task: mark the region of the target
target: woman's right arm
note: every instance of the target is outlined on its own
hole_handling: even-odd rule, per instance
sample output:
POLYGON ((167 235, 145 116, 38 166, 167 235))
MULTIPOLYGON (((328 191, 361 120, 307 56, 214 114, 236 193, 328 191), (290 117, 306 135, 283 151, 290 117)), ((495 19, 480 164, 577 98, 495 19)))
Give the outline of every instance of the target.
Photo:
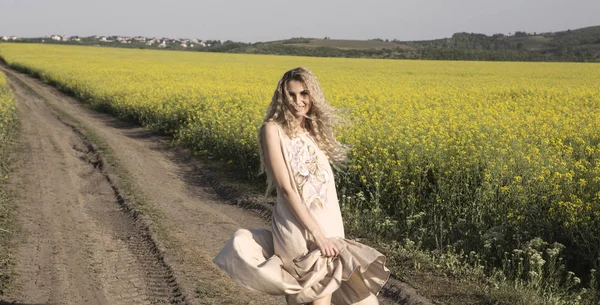
POLYGON ((268 163, 272 171, 274 182, 276 184, 278 194, 290 205, 291 209, 300 222, 313 236, 317 245, 325 257, 336 256, 339 252, 331 240, 324 235, 319 225, 311 215, 307 207, 302 201, 298 193, 294 190, 283 155, 280 144, 278 128, 274 122, 267 122, 261 132, 265 132, 264 139, 265 146, 263 149, 266 155, 265 161, 268 163))

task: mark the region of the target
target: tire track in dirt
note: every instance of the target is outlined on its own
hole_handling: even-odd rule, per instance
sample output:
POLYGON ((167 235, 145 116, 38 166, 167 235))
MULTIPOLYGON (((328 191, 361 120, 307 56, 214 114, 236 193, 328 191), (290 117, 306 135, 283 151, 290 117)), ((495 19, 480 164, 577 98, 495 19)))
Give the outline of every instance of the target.
MULTIPOLYGON (((213 265, 212 259, 237 228, 267 227, 268 223, 262 215, 268 214, 268 207, 252 206, 253 198, 238 198, 240 205, 247 206, 255 212, 240 209, 223 198, 233 199, 226 188, 219 190, 219 182, 212 179, 215 175, 201 163, 184 150, 172 147, 166 140, 144 129, 108 115, 84 108, 74 99, 65 95, 54 88, 22 74, 6 70, 12 83, 20 83, 31 90, 33 94, 43 98, 43 102, 57 108, 82 122, 108 144, 121 166, 127 169, 135 188, 145 198, 143 207, 135 207, 142 209, 146 221, 150 222, 153 233, 157 236, 159 252, 164 253, 164 261, 170 267, 188 304, 285 304, 284 298, 265 295, 248 291, 238 286, 213 265)), ((381 304, 432 304, 418 296, 412 287, 392 279, 382 292, 381 304)), ((109 178, 120 179, 109 174, 109 178)))
POLYGON ((14 286, 1 301, 7 302, 43 304, 184 304, 185 300, 179 291, 171 271, 157 258, 157 252, 141 227, 121 209, 115 198, 115 192, 100 168, 90 161, 97 158, 92 145, 70 127, 59 120, 43 101, 27 92, 12 79, 10 86, 18 103, 18 110, 22 123, 20 139, 22 144, 16 172, 12 176, 9 186, 18 192, 16 221, 21 230, 18 234, 14 256, 16 276, 14 286))

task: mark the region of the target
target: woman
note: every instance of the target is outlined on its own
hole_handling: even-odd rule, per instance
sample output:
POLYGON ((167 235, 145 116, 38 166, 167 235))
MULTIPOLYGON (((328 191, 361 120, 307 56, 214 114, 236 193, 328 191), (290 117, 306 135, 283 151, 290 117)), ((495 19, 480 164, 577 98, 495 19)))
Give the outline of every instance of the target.
POLYGON ((356 242, 344 239, 344 230, 330 162, 334 164, 345 162, 347 148, 335 140, 333 133, 334 110, 327 102, 314 74, 305 68, 299 67, 286 72, 278 84, 259 134, 261 164, 267 175, 268 193, 276 186, 277 200, 273 211, 271 231, 263 229, 238 230, 213 261, 236 281, 247 288, 271 294, 286 295, 288 304, 378 304, 376 295, 389 277, 389 271, 385 266, 385 257, 374 249, 356 242))

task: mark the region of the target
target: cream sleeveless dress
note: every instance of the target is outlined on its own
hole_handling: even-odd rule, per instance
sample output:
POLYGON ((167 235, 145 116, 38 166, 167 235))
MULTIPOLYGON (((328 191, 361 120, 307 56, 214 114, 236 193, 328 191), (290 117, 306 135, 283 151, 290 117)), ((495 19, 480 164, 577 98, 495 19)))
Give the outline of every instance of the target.
POLYGON ((334 243, 340 252, 337 258, 323 257, 310 234, 297 219, 287 202, 278 195, 272 215, 272 229, 239 229, 214 259, 214 263, 234 280, 246 288, 274 295, 285 295, 289 304, 305 304, 333 293, 332 303, 337 305, 352 304, 378 304, 376 296, 389 277, 389 271, 385 266, 385 257, 373 248, 344 238, 344 229, 332 171, 326 155, 322 152, 309 134, 302 134, 293 138, 288 137, 280 127, 279 134, 281 147, 291 180, 297 193, 306 205, 326 236, 334 239, 334 243))

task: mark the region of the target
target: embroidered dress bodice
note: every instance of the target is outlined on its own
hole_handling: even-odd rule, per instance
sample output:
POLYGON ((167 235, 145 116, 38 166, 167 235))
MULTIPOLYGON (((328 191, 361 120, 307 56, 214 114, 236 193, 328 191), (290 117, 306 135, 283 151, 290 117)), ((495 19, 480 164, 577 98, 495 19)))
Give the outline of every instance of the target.
POLYGON ((321 163, 317 154, 317 150, 313 145, 314 143, 308 134, 304 134, 289 141, 288 153, 295 184, 305 203, 311 210, 318 209, 322 209, 327 201, 327 184, 332 178, 326 167, 321 163))

